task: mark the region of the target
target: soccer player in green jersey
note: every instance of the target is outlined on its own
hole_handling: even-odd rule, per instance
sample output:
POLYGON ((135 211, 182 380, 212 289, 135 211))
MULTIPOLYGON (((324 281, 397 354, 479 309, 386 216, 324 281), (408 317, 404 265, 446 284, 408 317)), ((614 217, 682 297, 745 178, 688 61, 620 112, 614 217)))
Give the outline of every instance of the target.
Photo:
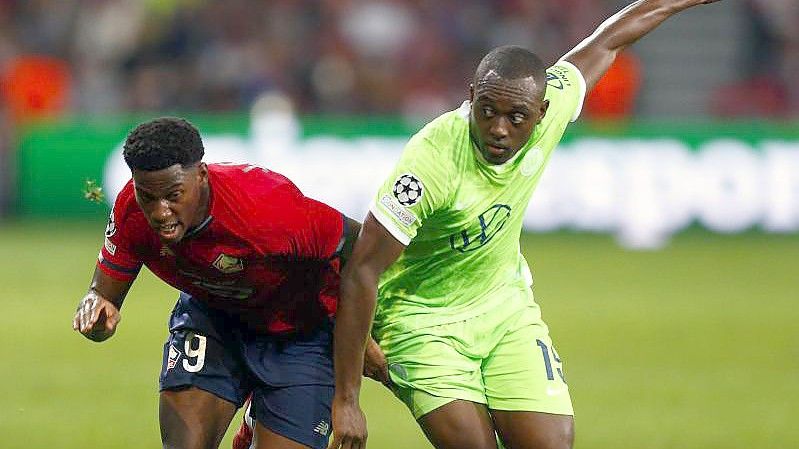
POLYGON ((335 333, 336 390, 333 405, 334 448, 359 449, 366 446, 366 422, 358 402, 365 350, 367 372, 387 385, 407 405, 434 447, 442 449, 497 448, 496 435, 507 449, 571 448, 574 436, 572 405, 560 360, 532 293, 532 277, 519 247, 523 213, 545 167, 569 123, 578 117, 584 96, 595 85, 621 51, 673 15, 688 8, 715 0, 638 0, 608 19, 590 36, 547 70, 536 55, 520 47, 500 47, 490 52, 477 67, 468 102, 432 121, 409 141, 395 169, 377 193, 343 276, 335 333), (370 328, 379 346, 368 338, 370 328))

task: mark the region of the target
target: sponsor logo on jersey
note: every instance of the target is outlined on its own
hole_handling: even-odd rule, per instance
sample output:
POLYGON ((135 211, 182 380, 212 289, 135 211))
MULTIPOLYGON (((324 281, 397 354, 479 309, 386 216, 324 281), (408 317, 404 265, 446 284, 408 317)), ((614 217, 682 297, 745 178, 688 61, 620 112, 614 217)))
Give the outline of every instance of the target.
POLYGON ((422 182, 414 175, 410 173, 404 173, 395 181, 392 192, 393 191, 394 196, 401 205, 407 207, 414 205, 420 200, 424 192, 424 188, 422 182))
POLYGON ((112 243, 108 237, 107 236, 104 240, 104 244, 105 248, 111 255, 115 255, 115 254, 117 247, 116 245, 112 243))
POLYGON ((117 229, 115 225, 114 212, 113 214, 113 210, 110 214, 109 218, 105 232, 105 237, 108 238, 114 235, 115 234, 117 229))
POLYGON ((409 226, 415 222, 418 218, 412 212, 406 209, 392 197, 386 194, 380 199, 380 203, 405 226, 409 226))
POLYGON ((241 259, 221 253, 216 259, 213 263, 213 266, 223 273, 228 274, 236 273, 244 270, 243 262, 241 259))
POLYGON ((495 204, 478 216, 477 221, 480 229, 478 233, 473 229, 467 229, 460 231, 460 233, 450 235, 450 244, 452 249, 463 253, 476 250, 488 244, 502 229, 510 217, 511 211, 511 207, 503 204, 495 204))
POLYGON ((325 420, 321 420, 314 428, 314 432, 326 437, 330 429, 330 424, 325 420))
POLYGON ((179 350, 177 350, 174 346, 170 345, 168 353, 167 367, 167 371, 175 367, 180 358, 182 354, 179 350))
POLYGON ((214 280, 207 279, 202 276, 182 269, 178 269, 179 275, 189 278, 192 285, 198 288, 205 290, 209 294, 220 299, 241 300, 245 300, 251 297, 255 293, 255 289, 249 286, 241 284, 241 280, 235 278, 223 280, 222 279, 214 280))

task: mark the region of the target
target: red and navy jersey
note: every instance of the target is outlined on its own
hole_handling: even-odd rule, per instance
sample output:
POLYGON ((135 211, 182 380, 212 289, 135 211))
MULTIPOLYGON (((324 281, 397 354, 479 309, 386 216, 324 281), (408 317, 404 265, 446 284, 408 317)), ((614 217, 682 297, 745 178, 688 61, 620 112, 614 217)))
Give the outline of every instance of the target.
POLYGON ((314 326, 335 313, 339 283, 339 252, 344 243, 344 215, 327 205, 304 196, 293 183, 282 175, 251 165, 209 164, 209 216, 202 224, 191 230, 176 244, 165 245, 148 223, 136 201, 132 180, 127 184, 117 197, 106 231, 106 239, 98 259, 98 267, 106 274, 120 281, 133 281, 143 264, 171 286, 207 303, 209 307, 236 316, 249 328, 258 332, 281 333, 314 326))

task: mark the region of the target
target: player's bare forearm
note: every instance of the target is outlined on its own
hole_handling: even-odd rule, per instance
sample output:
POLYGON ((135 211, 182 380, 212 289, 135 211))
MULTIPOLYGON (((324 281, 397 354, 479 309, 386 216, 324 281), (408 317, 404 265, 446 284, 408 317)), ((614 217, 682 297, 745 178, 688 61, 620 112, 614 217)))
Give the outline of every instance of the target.
POLYGON ((122 281, 115 279, 108 275, 99 268, 95 266, 95 271, 90 284, 89 291, 93 291, 102 296, 113 304, 117 309, 121 309, 124 300, 132 284, 132 281, 122 281))
POLYGON ((368 341, 375 307, 379 277, 388 266, 396 260, 404 249, 404 245, 397 241, 370 213, 366 218, 352 252, 351 259, 345 266, 343 272, 334 335, 335 391, 332 410, 333 426, 333 438, 330 448, 342 448, 365 447, 367 437, 366 420, 360 408, 359 397, 366 345, 368 341))
POLYGON ((585 78, 588 91, 594 86, 608 69, 619 52, 653 30, 668 18, 691 7, 703 4, 712 3, 719 0, 637 0, 603 22, 596 31, 570 51, 562 58, 572 63, 579 69, 585 78))
POLYGON ((363 243, 360 238, 354 248, 351 261, 346 264, 343 272, 334 332, 335 391, 332 406, 333 439, 328 447, 332 449, 359 447, 365 446, 368 433, 366 419, 360 407, 359 397, 364 360, 364 352, 375 307, 379 272, 368 264, 368 255, 363 249, 363 243))
POLYGON ((380 275, 400 256, 405 246, 395 239, 370 213, 363 223, 360 234, 354 246, 350 260, 343 269, 340 297, 336 320, 334 352, 336 372, 336 396, 340 399, 357 400, 363 371, 364 353, 369 335, 376 302, 378 280, 380 275))
POLYGON ((113 335, 121 319, 119 310, 132 282, 119 281, 110 277, 99 269, 95 267, 95 272, 88 290, 78 305, 73 321, 73 329, 79 332, 87 338, 96 342, 104 341, 113 335))
POLYGON ((341 298, 337 309, 334 350, 336 378, 336 396, 343 400, 357 402, 361 383, 361 377, 363 370, 364 354, 376 303, 377 285, 377 275, 370 272, 369 268, 358 267, 351 263, 345 268, 341 286, 341 298))

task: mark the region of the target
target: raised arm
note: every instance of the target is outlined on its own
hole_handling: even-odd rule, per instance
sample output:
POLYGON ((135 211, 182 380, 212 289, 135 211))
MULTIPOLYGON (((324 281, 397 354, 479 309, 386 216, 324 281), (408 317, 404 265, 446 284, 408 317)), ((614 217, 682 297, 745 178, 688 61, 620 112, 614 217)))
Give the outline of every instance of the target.
POLYGON ((133 281, 120 281, 111 277, 96 266, 89 290, 79 304, 73 319, 73 329, 79 332, 92 341, 100 342, 112 337, 121 318, 119 310, 133 281))
POLYGON ((580 70, 586 81, 588 92, 598 82, 612 64, 618 53, 654 29, 668 18, 684 10, 697 5, 713 3, 719 0, 637 0, 603 22, 596 31, 561 58, 573 64, 580 70))
POLYGON ((364 353, 372 322, 376 302, 378 278, 400 255, 406 246, 396 240, 370 212, 366 218, 349 260, 343 270, 341 286, 334 333, 335 394, 333 404, 333 426, 334 438, 329 447, 347 449, 364 447, 367 435, 365 419, 359 405, 359 397, 364 359, 364 353))

